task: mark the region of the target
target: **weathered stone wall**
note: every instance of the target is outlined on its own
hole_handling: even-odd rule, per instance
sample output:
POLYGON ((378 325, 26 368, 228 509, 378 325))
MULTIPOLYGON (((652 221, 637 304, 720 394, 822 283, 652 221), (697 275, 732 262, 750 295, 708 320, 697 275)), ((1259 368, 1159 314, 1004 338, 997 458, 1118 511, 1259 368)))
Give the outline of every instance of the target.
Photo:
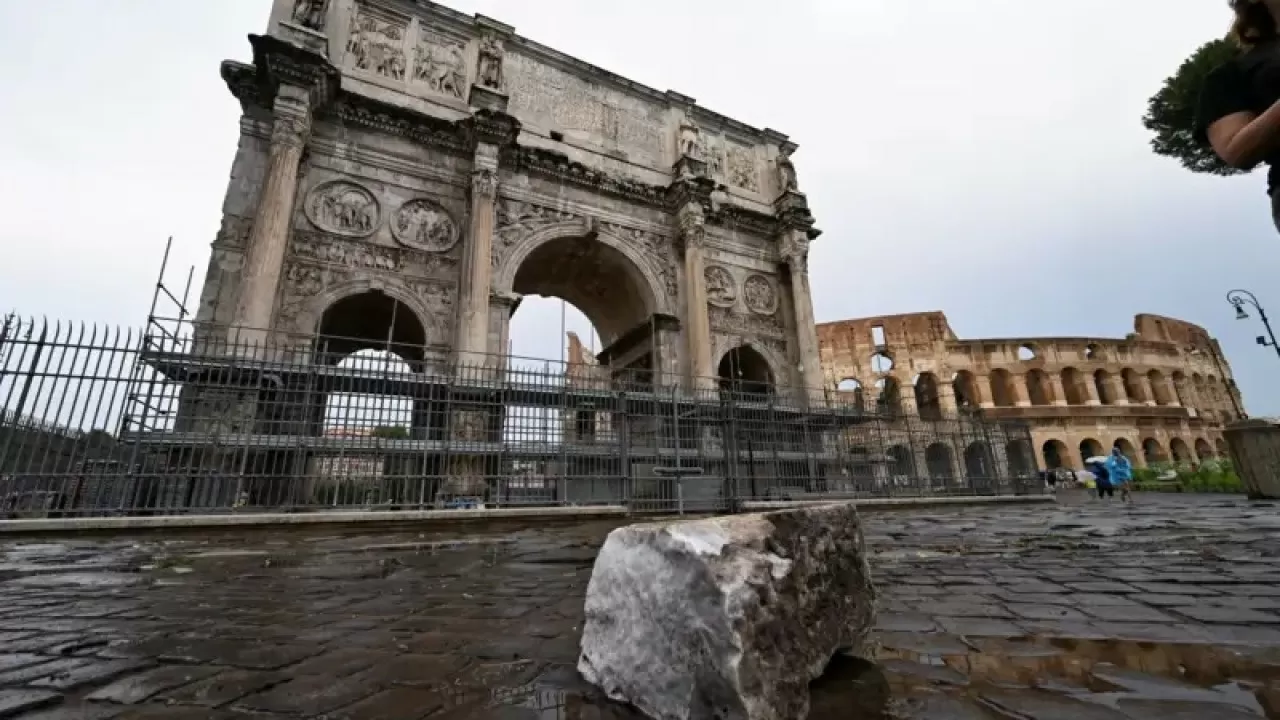
POLYGON ((1218 345, 1203 328, 1184 321, 1153 315, 1137 315, 1133 333, 1124 338, 1046 338, 958 339, 941 311, 828 322, 817 326, 824 375, 829 385, 855 398, 912 413, 952 414, 967 408, 991 419, 1019 419, 1031 423, 1038 466, 1082 467, 1083 458, 1119 446, 1139 465, 1170 460, 1190 462, 1227 455, 1223 424, 1243 415, 1243 405, 1229 366, 1218 345))

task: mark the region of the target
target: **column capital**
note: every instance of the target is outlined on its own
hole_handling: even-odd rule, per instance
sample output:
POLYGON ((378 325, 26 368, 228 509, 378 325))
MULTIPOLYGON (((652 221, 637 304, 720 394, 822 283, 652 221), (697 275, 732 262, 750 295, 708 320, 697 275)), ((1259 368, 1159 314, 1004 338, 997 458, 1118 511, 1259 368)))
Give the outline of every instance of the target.
POLYGON ((310 134, 312 117, 310 95, 306 90, 288 85, 280 85, 272 104, 274 120, 272 128, 271 144, 297 148, 303 148, 310 134))
POLYGON ((497 174, 495 170, 484 168, 480 168, 472 171, 472 187, 473 197, 487 199, 491 201, 496 198, 498 185, 497 174))
POLYGON ((706 216, 702 206, 698 203, 690 202, 681 206, 678 210, 676 216, 680 239, 682 247, 686 252, 691 249, 699 249, 705 247, 706 241, 706 216))
POLYGON ((784 233, 779 241, 779 252, 783 260, 795 270, 807 274, 807 263, 810 241, 809 237, 803 232, 798 230, 791 230, 784 233))
POLYGON ((472 182, 473 199, 487 199, 491 201, 496 198, 498 185, 498 177, 497 173, 500 153, 498 146, 487 143, 478 143, 473 159, 472 182))

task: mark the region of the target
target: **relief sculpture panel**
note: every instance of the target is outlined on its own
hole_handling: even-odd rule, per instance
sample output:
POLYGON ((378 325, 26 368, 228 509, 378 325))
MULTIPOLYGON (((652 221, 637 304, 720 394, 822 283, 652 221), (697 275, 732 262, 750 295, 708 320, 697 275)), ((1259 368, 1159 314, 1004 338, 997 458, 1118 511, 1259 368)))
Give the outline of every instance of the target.
POLYGON ((372 234, 379 224, 379 205, 372 193, 363 187, 348 181, 337 180, 320 184, 311 191, 304 205, 305 214, 310 222, 319 229, 346 236, 361 237, 372 234))
POLYGON ((593 83, 519 53, 508 50, 504 58, 504 78, 510 97, 510 111, 518 117, 551 124, 554 129, 582 132, 644 154, 653 162, 661 157, 664 138, 664 115, 661 107, 637 97, 593 83))
POLYGON ((744 313, 728 308, 712 306, 709 310, 711 326, 715 329, 748 337, 765 337, 784 338, 784 330, 777 318, 777 315, 762 315, 752 312, 744 313))
POLYGON ((459 230, 457 225, 447 212, 430 200, 424 199, 414 199, 405 203, 397 210, 392 219, 391 227, 394 237, 404 245, 428 252, 444 252, 454 247, 459 238, 459 230))
POLYGON ((707 299, 710 304, 721 307, 733 307, 737 300, 737 294, 734 280, 731 274, 726 268, 716 265, 707 265, 704 271, 704 281, 707 299))
POLYGON ((744 281, 743 292, 745 303, 748 309, 759 315, 772 315, 778 310, 778 299, 776 290, 772 282, 765 275, 753 274, 744 281))
POLYGON ((431 92, 457 99, 463 99, 465 90, 467 77, 467 66, 465 58, 465 45, 461 41, 427 29, 423 26, 414 53, 414 68, 412 76, 415 83, 426 86, 431 92))
POLYGON ((731 185, 753 192, 759 192, 759 180, 755 154, 752 148, 730 142, 726 155, 727 159, 728 179, 731 185))
POLYGON ((407 64, 404 47, 408 24, 407 20, 396 17, 392 14, 357 3, 351 15, 350 34, 347 46, 348 62, 357 69, 398 81, 404 81, 407 64))

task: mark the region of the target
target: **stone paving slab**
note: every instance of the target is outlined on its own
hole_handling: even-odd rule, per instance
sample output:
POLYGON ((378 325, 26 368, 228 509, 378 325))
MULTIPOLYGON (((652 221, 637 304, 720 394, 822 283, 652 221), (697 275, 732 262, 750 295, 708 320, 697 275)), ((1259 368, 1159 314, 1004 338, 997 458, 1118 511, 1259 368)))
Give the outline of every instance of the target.
MULTIPOLYGON (((617 519, 493 533, 482 526, 445 532, 302 531, 137 538, 105 537, 0 541, 0 718, 471 718, 635 718, 634 712, 601 700, 574 672, 584 593, 596 549, 617 519)), ((1202 718, 1280 717, 1280 515, 1272 504, 1189 496, 1140 496, 1133 506, 1101 501, 1075 506, 942 508, 864 516, 881 596, 878 665, 848 658, 814 686, 814 718, 1202 718)))

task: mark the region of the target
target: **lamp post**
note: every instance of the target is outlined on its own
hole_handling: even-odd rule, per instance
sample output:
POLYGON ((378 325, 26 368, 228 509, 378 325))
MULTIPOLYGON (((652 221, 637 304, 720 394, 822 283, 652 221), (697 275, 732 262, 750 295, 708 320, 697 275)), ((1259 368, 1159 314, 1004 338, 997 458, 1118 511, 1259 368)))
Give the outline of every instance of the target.
POLYGON ((1249 318, 1249 314, 1245 309, 1244 305, 1250 305, 1256 310, 1268 336, 1256 336, 1256 343, 1264 347, 1271 347, 1280 357, 1280 346, 1277 341, 1266 314, 1255 296, 1247 290, 1238 289, 1230 291, 1227 295, 1228 302, 1235 308, 1236 318, 1240 320, 1249 318))

